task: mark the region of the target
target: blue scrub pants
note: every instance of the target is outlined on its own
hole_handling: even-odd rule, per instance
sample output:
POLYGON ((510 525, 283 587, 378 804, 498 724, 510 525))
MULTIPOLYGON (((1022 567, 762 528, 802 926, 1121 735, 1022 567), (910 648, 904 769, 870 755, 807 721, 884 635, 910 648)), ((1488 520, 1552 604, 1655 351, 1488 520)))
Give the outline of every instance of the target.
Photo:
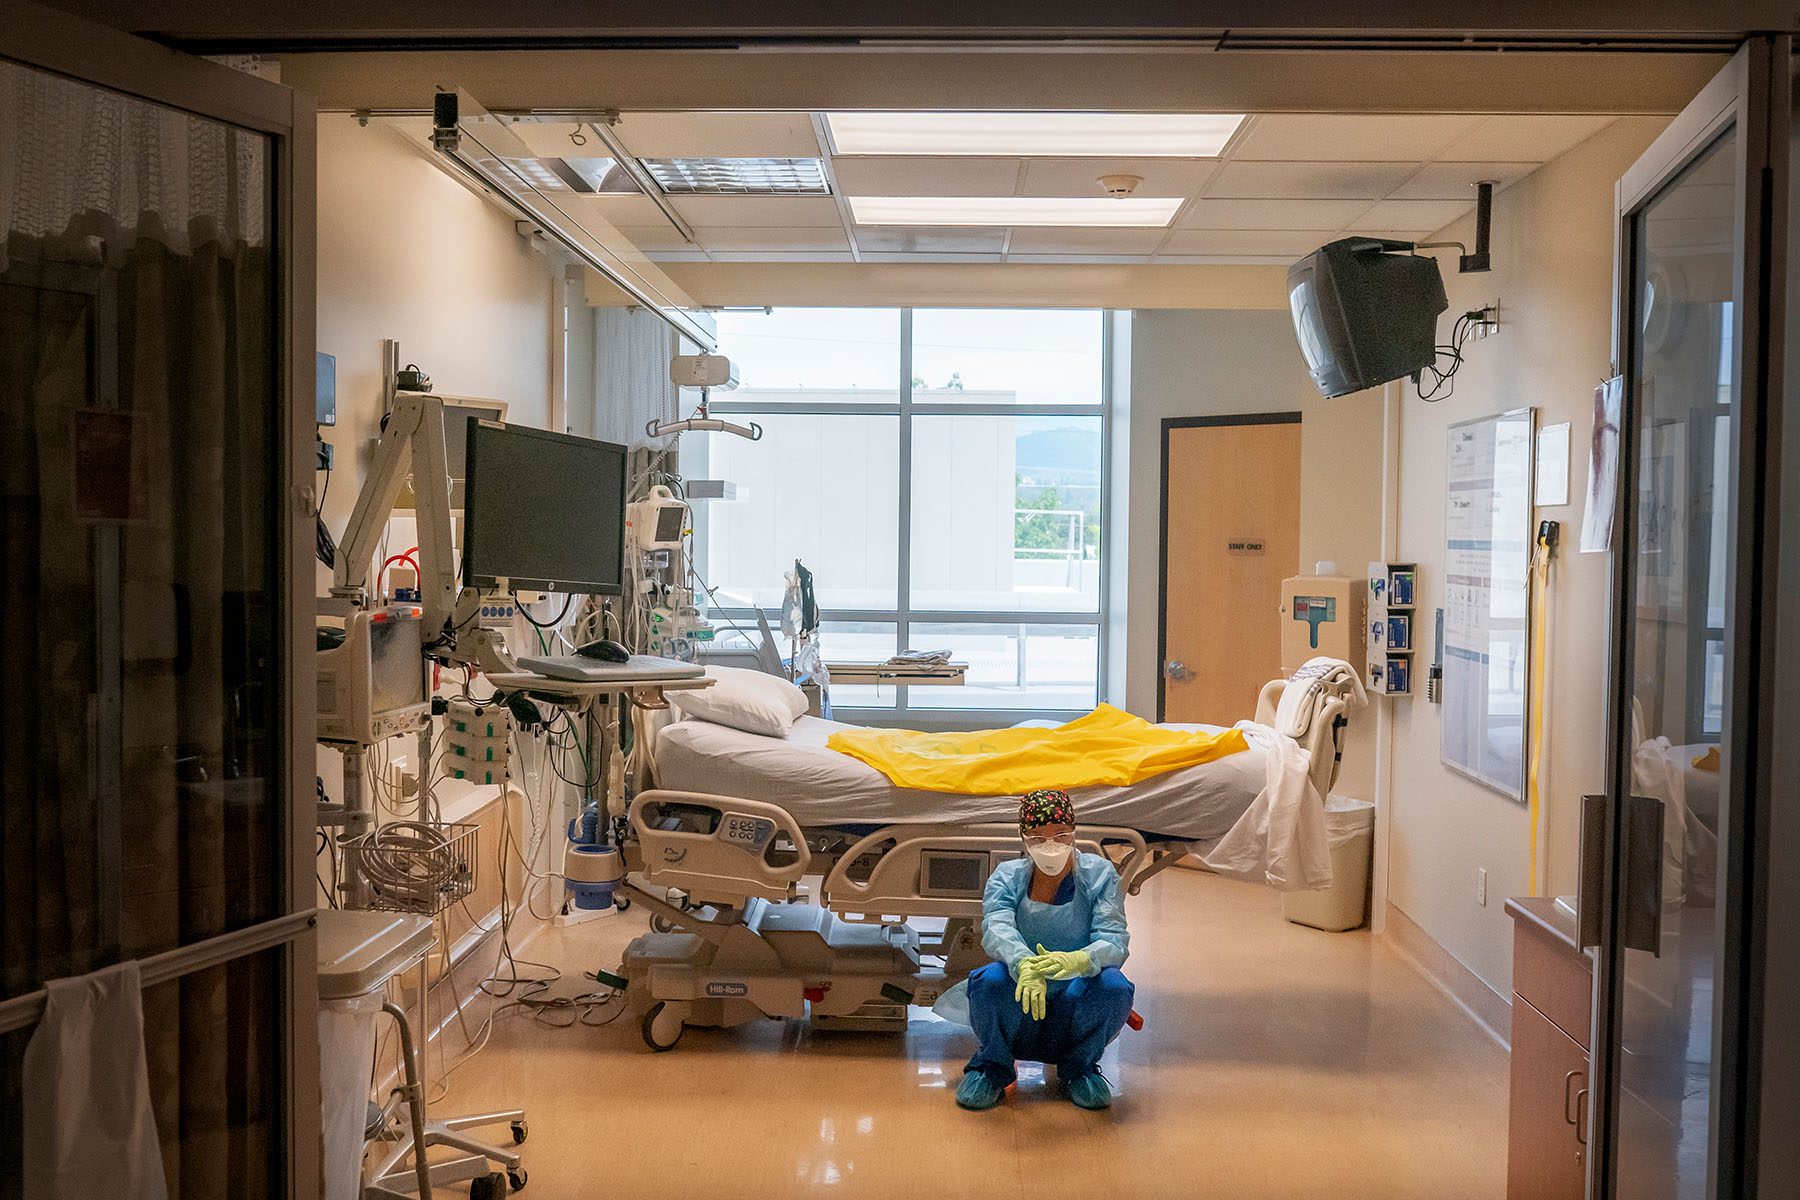
POLYGON ((1016 1059, 1054 1064, 1061 1079, 1069 1081, 1095 1070, 1102 1052, 1124 1027, 1133 1002, 1134 987, 1118 968, 1108 966, 1095 976, 1049 982, 1045 1017, 1041 1022, 1025 1014, 1014 996, 1015 981, 1004 964, 992 961, 968 977, 968 995, 971 1025, 982 1043, 965 1070, 979 1070, 1004 1087, 1016 1080, 1016 1059))

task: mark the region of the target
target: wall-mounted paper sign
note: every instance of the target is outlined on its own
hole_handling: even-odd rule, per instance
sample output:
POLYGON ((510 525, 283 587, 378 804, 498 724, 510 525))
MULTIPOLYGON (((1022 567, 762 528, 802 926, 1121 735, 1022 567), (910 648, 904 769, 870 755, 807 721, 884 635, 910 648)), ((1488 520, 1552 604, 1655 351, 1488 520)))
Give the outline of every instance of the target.
POLYGON ((1543 427, 1537 432, 1534 490, 1534 503, 1539 507, 1553 507, 1569 504, 1570 422, 1543 427))
POLYGON ((1261 555, 1265 549, 1265 542, 1261 539, 1238 538, 1228 540, 1226 546, 1228 553, 1242 555, 1261 555))

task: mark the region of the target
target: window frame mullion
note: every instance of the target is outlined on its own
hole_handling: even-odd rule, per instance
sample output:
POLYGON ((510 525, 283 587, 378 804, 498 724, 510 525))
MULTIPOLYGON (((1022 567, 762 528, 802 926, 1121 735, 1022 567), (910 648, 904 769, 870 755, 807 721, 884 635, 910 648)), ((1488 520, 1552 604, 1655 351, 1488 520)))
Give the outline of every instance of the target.
MULTIPOLYGON (((913 307, 907 306, 900 309, 900 336, 898 508, 896 620, 896 646, 899 651, 910 648, 911 599, 912 467, 913 437, 913 307)), ((908 688, 896 687, 894 712, 904 714, 909 708, 908 688)))

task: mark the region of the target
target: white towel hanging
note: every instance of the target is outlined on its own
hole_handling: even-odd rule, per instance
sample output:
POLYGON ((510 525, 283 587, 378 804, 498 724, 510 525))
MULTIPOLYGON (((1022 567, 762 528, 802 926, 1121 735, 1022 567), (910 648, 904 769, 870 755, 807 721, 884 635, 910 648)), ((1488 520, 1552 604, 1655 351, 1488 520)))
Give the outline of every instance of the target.
POLYGON ((151 1099, 143 1034, 143 1017, 139 966, 134 960, 87 975, 47 982, 45 1009, 23 1055, 23 1195, 64 1200, 167 1200, 167 1187, 151 1099))

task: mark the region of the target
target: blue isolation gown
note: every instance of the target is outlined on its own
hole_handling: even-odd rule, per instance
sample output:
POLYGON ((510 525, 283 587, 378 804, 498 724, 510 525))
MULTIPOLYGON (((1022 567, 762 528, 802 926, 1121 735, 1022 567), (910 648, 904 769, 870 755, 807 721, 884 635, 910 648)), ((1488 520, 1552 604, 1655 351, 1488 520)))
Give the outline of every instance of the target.
POLYGON ((1133 987, 1118 968, 1129 955, 1129 939, 1117 870, 1102 856, 1076 853, 1074 869, 1065 876, 1053 901, 1046 903, 1029 898, 1033 867, 1029 857, 1003 862, 990 876, 983 898, 983 946, 994 961, 973 973, 967 982, 969 1021, 982 1043, 966 1069, 982 1071, 1001 1085, 1014 1081, 1016 1059, 1054 1064, 1061 1079, 1071 1080, 1094 1070, 1104 1049, 1121 1031, 1132 1008, 1133 987), (1041 1022, 1024 1013, 1014 993, 1019 963, 1036 954, 1039 945, 1050 951, 1086 951, 1092 964, 1088 976, 1048 984, 1045 1016, 1041 1022))

